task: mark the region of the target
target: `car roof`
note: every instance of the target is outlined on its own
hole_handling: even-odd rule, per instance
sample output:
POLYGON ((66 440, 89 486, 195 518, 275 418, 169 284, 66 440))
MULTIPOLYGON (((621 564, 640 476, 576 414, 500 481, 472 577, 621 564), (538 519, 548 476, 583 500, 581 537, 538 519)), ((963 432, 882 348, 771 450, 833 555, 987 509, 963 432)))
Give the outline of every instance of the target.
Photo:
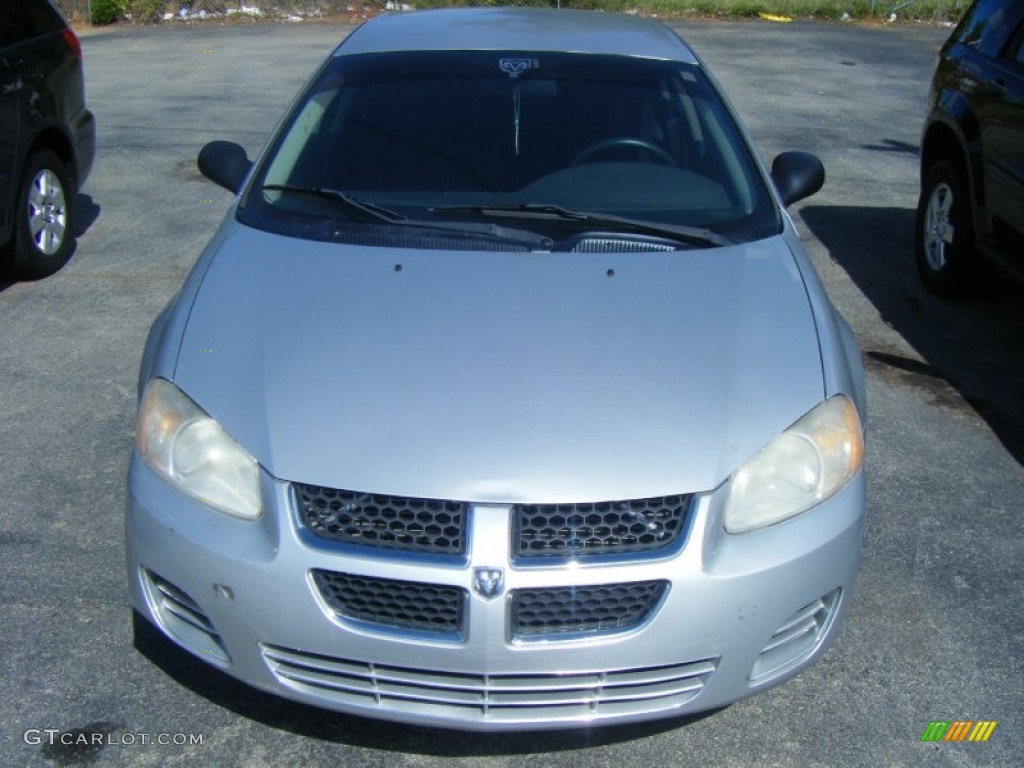
POLYGON ((610 13, 536 8, 507 7, 503 8, 474 8, 430 10, 381 15, 358 27, 335 51, 336 55, 425 50, 460 50, 555 51, 619 55, 680 61, 697 65, 697 58, 673 30, 654 20, 610 13))

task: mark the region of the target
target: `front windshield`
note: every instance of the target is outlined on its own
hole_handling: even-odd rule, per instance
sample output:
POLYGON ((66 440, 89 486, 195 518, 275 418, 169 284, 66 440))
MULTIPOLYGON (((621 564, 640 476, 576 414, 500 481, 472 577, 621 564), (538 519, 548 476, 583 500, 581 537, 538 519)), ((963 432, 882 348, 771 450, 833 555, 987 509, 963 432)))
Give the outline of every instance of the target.
MULTIPOLYGON (((382 226, 365 208, 339 204, 354 201, 381 209, 394 220, 475 221, 523 206, 592 213, 667 226, 702 228, 739 243, 779 231, 778 214, 735 124, 699 68, 685 63, 593 54, 431 51, 338 56, 329 61, 283 126, 244 197, 239 217, 253 226, 289 234, 314 233, 311 221, 323 221, 336 236, 340 220, 359 227, 382 226)), ((557 236, 559 228, 589 226, 584 220, 521 215, 501 218, 502 227, 520 227, 557 236)), ((614 231, 614 222, 601 221, 601 231, 614 231)))

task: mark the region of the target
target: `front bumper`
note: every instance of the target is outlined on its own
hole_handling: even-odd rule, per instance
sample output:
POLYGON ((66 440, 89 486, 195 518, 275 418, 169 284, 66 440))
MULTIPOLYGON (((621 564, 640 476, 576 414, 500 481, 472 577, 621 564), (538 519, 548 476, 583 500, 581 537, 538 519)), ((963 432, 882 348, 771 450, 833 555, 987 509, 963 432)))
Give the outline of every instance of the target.
POLYGON ((722 706, 788 679, 813 662, 831 644, 846 607, 859 560, 864 508, 863 471, 832 499, 800 517, 755 533, 731 537, 721 528, 721 493, 696 496, 682 546, 665 556, 583 565, 563 562, 522 567, 511 558, 509 506, 473 505, 467 556, 456 559, 373 551, 357 552, 310 537, 297 523, 289 484, 263 475, 264 514, 257 523, 231 519, 177 493, 134 454, 129 475, 126 532, 131 605, 183 648, 250 685, 298 701, 343 712, 410 723, 474 730, 521 730, 635 721, 691 713, 722 706), (510 597, 519 590, 586 588, 656 581, 665 587, 643 620, 613 631, 518 638, 509 631, 510 597), (384 584, 400 582, 450 585, 466 595, 465 626, 458 636, 425 633, 349 620, 332 608, 314 574, 337 571, 384 584), (503 572, 505 590, 490 598, 473 589, 474 573, 482 567, 503 572))

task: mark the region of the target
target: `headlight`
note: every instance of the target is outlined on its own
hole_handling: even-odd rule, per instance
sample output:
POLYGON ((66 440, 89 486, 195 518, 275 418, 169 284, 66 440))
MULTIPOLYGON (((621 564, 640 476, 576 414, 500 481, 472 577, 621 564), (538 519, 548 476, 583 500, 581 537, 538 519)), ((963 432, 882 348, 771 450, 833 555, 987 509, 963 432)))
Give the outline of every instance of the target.
POLYGON ((725 505, 724 526, 729 533, 742 533, 774 524, 799 514, 831 497, 855 475, 863 460, 863 433, 857 410, 848 398, 840 395, 821 403, 775 439, 733 474, 730 480, 725 505))
POLYGON ((137 450, 146 462, 157 472, 186 494, 229 514, 249 520, 258 519, 260 512, 259 477, 258 465, 254 458, 236 442, 210 417, 170 382, 155 378, 147 387, 139 409, 137 429, 137 450))

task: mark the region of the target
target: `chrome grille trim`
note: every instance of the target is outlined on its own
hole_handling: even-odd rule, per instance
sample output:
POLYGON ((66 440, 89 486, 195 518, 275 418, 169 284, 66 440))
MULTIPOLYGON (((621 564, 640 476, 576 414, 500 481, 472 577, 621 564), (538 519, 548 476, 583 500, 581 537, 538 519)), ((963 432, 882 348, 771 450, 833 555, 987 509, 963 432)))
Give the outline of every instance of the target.
POLYGON ((776 630, 759 654, 750 673, 750 681, 759 682, 781 672, 804 659, 814 651, 835 615, 842 591, 838 588, 799 609, 776 630))
POLYGON ((173 584, 147 568, 141 568, 141 574, 156 621, 181 644, 203 657, 225 665, 231 662, 221 637, 209 617, 191 596, 173 584))
POLYGON ((555 719, 570 720, 605 715, 624 715, 669 709, 683 704, 699 694, 717 667, 717 658, 687 663, 643 668, 555 674, 516 674, 476 675, 382 665, 320 655, 272 645, 262 645, 262 654, 270 670, 281 683, 322 698, 359 707, 461 719, 526 722, 555 719))
POLYGON ((762 651, 764 653, 793 641, 797 641, 803 636, 817 634, 820 624, 816 617, 827 614, 827 607, 822 600, 818 599, 799 611, 774 633, 772 638, 762 651))
POLYGON ((209 619, 198 605, 185 593, 173 585, 151 572, 147 572, 149 579, 155 591, 160 597, 157 609, 168 614, 200 631, 205 632, 219 641, 219 636, 209 619))

